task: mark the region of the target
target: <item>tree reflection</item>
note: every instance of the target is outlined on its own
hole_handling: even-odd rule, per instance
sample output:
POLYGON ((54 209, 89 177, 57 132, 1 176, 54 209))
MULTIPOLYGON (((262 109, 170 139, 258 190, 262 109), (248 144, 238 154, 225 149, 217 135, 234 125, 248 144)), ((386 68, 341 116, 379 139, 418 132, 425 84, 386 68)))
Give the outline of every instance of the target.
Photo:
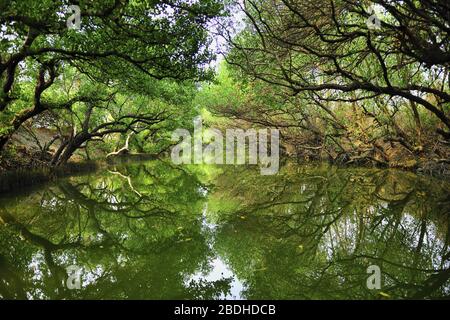
POLYGON ((0 234, 2 246, 2 272, 1 295, 5 298, 164 298, 182 298, 190 295, 191 288, 184 286, 184 276, 204 267, 210 254, 201 230, 201 210, 204 197, 198 189, 202 186, 195 177, 181 170, 171 168, 162 161, 138 165, 114 168, 114 172, 121 172, 121 175, 107 173, 65 180, 33 194, 27 198, 21 196, 9 201, 3 201, 0 208, 0 216, 3 221, 0 234), (83 290, 68 290, 63 284, 67 277, 65 266, 77 265, 83 268, 83 290), (132 184, 121 176, 130 176, 132 184), (16 278, 21 281, 11 281, 16 278))
POLYGON ((286 299, 435 298, 448 297, 450 288, 450 251, 448 247, 449 185, 402 172, 371 169, 340 169, 324 166, 302 166, 287 164, 277 176, 261 176, 256 168, 238 167, 207 174, 201 171, 212 168, 180 168, 162 160, 143 163, 111 166, 103 172, 61 180, 29 194, 19 194, 0 200, 0 294, 2 298, 38 299, 47 298, 179 299, 190 298, 213 299, 235 296, 236 280, 240 283, 238 297, 254 299, 286 299), (66 266, 79 265, 83 272, 82 290, 68 290, 65 284, 67 277, 66 266), (366 285, 367 267, 375 264, 381 268, 383 278, 381 290, 369 290, 366 285), (203 180, 209 176, 207 195, 203 180), (229 273, 219 275, 224 264, 229 273), (219 259, 219 267, 212 264, 219 259))
POLYGON ((240 278, 245 279, 247 285, 246 298, 309 298, 352 299, 389 297, 394 298, 418 298, 447 296, 450 289, 449 281, 448 218, 449 211, 448 185, 442 184, 402 172, 362 169, 340 169, 325 167, 292 167, 286 166, 279 177, 260 177, 247 171, 237 173, 244 184, 236 184, 233 175, 225 174, 218 180, 217 192, 210 199, 211 218, 221 225, 217 232, 216 249, 232 266, 240 278), (379 265, 383 274, 383 287, 379 290, 369 290, 366 285, 367 267, 374 264, 379 265), (226 210, 220 209, 224 199, 229 199, 226 210), (228 223, 219 223, 224 218, 228 223))

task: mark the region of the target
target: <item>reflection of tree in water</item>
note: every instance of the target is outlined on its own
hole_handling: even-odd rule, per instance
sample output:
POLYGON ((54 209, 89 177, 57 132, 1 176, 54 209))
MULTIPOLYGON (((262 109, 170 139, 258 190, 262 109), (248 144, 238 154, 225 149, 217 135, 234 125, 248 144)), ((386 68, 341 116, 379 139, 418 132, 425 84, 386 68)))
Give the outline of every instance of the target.
POLYGON ((325 168, 292 167, 286 166, 279 176, 263 177, 248 171, 226 173, 217 179, 218 183, 209 201, 210 217, 220 225, 216 239, 216 248, 247 287, 244 295, 248 298, 374 298, 388 295, 395 298, 406 297, 418 298, 447 296, 449 292, 450 260, 448 245, 448 187, 402 172, 393 172, 384 170, 350 169, 340 170, 325 168), (383 274, 382 290, 368 290, 366 286, 367 267, 373 264, 380 266, 383 274), (237 178, 242 183, 236 184, 237 178))
POLYGON ((0 295, 5 298, 61 298, 65 297, 104 298, 177 298, 194 297, 198 292, 212 298, 227 290, 227 282, 223 283, 187 286, 185 280, 186 275, 206 267, 210 251, 201 232, 201 210, 204 199, 199 191, 200 184, 196 178, 179 169, 172 169, 161 161, 147 164, 115 168, 113 174, 109 173, 62 181, 56 185, 34 193, 27 200, 19 196, 16 201, 0 204, 0 216, 4 223, 0 227, 0 295), (73 264, 83 267, 83 290, 67 290, 63 284, 67 276, 65 268, 73 264))
POLYGON ((244 285, 240 296, 251 298, 379 298, 381 291, 366 289, 367 267, 373 264, 379 265, 383 273, 382 294, 395 298, 448 296, 449 285, 448 212, 449 205, 448 185, 402 172, 362 169, 342 169, 288 165, 276 176, 263 176, 251 168, 233 168, 214 178, 214 187, 206 200, 202 192, 202 185, 194 174, 160 161, 112 167, 103 173, 63 180, 27 195, 19 195, 0 201, 0 296, 6 298, 214 298, 226 296, 231 290, 233 278, 206 280, 201 275, 211 271, 211 261, 219 257, 244 285), (84 268, 82 290, 67 290, 63 284, 67 276, 65 268, 71 264, 84 268), (207 202, 206 219, 218 225, 211 229, 202 227, 202 213, 207 202), (199 281, 191 281, 193 275, 200 275, 199 281))

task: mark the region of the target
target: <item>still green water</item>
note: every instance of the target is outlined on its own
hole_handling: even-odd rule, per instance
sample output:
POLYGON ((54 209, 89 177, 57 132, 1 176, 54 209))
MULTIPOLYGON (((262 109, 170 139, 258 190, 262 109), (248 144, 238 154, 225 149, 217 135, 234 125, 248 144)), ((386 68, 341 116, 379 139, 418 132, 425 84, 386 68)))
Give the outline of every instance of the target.
POLYGON ((261 176, 258 168, 238 167, 174 167, 170 162, 152 161, 112 166, 94 173, 64 179, 29 190, 6 195, 0 197, 0 297, 4 299, 324 299, 389 299, 450 297, 450 264, 449 231, 450 201, 448 183, 403 172, 377 169, 339 168, 326 165, 300 165, 287 163, 276 176, 261 176), (75 265, 80 269, 80 289, 68 289, 67 284, 67 267, 75 265), (366 282, 371 275, 366 269, 374 264, 381 269, 380 289, 369 289, 366 282))

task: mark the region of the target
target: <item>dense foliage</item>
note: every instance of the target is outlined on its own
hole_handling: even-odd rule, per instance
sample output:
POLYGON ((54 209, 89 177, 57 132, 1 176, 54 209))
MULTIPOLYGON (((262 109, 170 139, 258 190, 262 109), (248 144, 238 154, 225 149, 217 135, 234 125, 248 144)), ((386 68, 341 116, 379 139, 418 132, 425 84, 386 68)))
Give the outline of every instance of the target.
POLYGON ((0 78, 1 82, 0 99, 0 151, 22 125, 44 114, 53 119, 44 123, 44 127, 59 131, 52 140, 57 141, 59 146, 52 155, 54 164, 67 162, 74 150, 86 145, 87 141, 116 133, 147 131, 142 136, 148 135, 154 125, 172 116, 169 105, 187 106, 186 100, 193 85, 192 81, 206 80, 212 75, 207 66, 213 57, 209 44, 207 25, 212 18, 220 14, 221 6, 218 2, 205 0, 195 2, 174 0, 162 1, 37 1, 2 1, 0 5, 0 78), (67 22, 72 14, 69 5, 78 5, 81 13, 80 30, 69 28, 67 22), (55 129, 53 122, 60 124, 55 129))
POLYGON ((448 162, 450 96, 449 89, 450 44, 449 39, 449 5, 447 1, 348 1, 344 0, 320 1, 274 0, 267 1, 249 0, 236 3, 234 9, 241 13, 244 22, 237 34, 224 27, 219 33, 228 41, 230 53, 225 56, 228 66, 224 66, 219 84, 209 88, 211 95, 209 102, 215 113, 257 125, 278 127, 284 130, 284 142, 292 147, 290 151, 305 157, 326 158, 347 163, 369 162, 392 166, 415 167, 418 160, 435 159, 440 163, 448 162))
POLYGON ((207 111, 217 117, 210 119, 211 124, 218 125, 220 117, 243 127, 271 127, 281 129, 284 153, 311 159, 326 159, 341 163, 372 164, 413 169, 428 168, 447 171, 450 155, 449 81, 450 77, 449 6, 447 1, 359 1, 333 0, 328 2, 287 0, 199 1, 166 0, 161 1, 85 1, 7 1, 0 5, 0 67, 2 87, 0 91, 0 151, 6 153, 11 152, 4 146, 24 130, 39 147, 36 158, 54 165, 64 164, 76 154, 88 158, 130 152, 162 153, 170 147, 170 132, 177 127, 188 127, 196 113, 207 111), (79 4, 81 15, 80 30, 68 28, 72 4, 79 4), (223 53, 224 61, 214 64, 214 50, 223 53), (220 65, 215 80, 211 68, 220 65))

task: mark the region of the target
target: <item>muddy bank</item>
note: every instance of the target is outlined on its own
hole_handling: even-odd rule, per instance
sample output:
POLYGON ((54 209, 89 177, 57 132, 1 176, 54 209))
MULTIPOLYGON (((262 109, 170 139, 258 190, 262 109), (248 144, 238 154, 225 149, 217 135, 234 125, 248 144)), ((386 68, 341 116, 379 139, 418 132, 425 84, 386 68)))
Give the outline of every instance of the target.
POLYGON ((337 151, 330 146, 309 144, 305 145, 290 141, 283 145, 281 154, 287 157, 296 159, 302 163, 313 161, 324 161, 339 166, 349 166, 370 167, 400 169, 406 171, 439 178, 450 179, 450 149, 446 144, 432 150, 421 149, 414 152, 408 152, 401 146, 393 144, 378 144, 370 149, 362 150, 349 148, 345 150, 337 151))
POLYGON ((326 162, 341 167, 369 167, 392 169, 397 169, 422 175, 430 176, 447 180, 450 180, 450 160, 443 159, 429 160, 424 159, 414 160, 408 160, 396 162, 383 162, 371 157, 363 157, 351 159, 347 157, 339 157, 335 158, 329 157, 323 157, 319 154, 313 155, 309 154, 307 157, 300 155, 293 156, 299 163, 318 162, 326 162))

